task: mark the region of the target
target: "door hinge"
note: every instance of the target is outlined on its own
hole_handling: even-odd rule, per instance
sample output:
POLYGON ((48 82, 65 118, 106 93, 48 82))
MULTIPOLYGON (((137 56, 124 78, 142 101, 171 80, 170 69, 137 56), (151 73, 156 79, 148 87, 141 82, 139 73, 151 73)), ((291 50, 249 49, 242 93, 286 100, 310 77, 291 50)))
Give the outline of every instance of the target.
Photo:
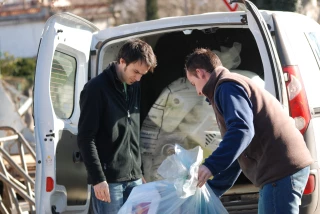
POLYGON ((248 24, 247 17, 247 15, 245 14, 243 15, 239 15, 242 17, 240 21, 244 24, 248 24))

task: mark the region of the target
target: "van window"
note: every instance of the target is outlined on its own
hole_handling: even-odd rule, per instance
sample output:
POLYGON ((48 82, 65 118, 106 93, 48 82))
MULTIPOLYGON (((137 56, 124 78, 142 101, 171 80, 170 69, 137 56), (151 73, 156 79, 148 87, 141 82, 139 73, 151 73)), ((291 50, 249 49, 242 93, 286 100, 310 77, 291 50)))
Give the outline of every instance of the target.
POLYGON ((61 52, 55 51, 51 70, 50 87, 50 94, 54 110, 56 116, 62 119, 67 119, 71 117, 73 111, 74 105, 74 93, 75 85, 76 63, 76 59, 73 57, 61 52))
POLYGON ((296 45, 298 46, 297 53, 300 53, 299 57, 301 61, 299 64, 299 69, 300 69, 307 95, 310 108, 315 108, 320 107, 320 100, 317 92, 320 90, 320 86, 318 82, 320 78, 320 33, 319 28, 314 31, 306 32, 302 35, 306 38, 305 43, 302 39, 298 41, 296 45))
POLYGON ((317 59, 318 63, 320 63, 320 34, 317 32, 309 32, 308 34, 307 32, 307 37, 311 47, 312 47, 312 48, 314 52, 314 54, 317 59))

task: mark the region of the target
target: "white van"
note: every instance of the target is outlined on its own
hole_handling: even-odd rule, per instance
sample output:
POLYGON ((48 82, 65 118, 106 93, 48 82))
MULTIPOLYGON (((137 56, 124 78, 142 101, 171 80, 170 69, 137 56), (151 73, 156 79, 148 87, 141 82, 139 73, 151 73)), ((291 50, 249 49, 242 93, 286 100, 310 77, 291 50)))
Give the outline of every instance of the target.
MULTIPOLYGON (((223 53, 231 54, 231 48, 242 46, 234 56, 238 59, 236 66, 232 65, 230 69, 262 79, 265 88, 278 99, 291 116, 295 119, 297 127, 302 133, 315 161, 311 168, 310 176, 302 201, 300 213, 319 213, 319 189, 320 127, 320 99, 318 95, 320 88, 320 26, 314 21, 302 15, 286 12, 260 11, 249 1, 243 1, 244 12, 211 13, 189 16, 173 17, 131 24, 100 30, 91 23, 77 16, 67 13, 56 14, 49 19, 45 26, 39 47, 36 70, 34 93, 34 112, 37 162, 35 195, 37 213, 88 213, 89 208, 90 188, 86 182, 87 174, 77 146, 77 126, 80 113, 79 104, 79 95, 85 83, 102 72, 110 62, 114 61, 119 48, 127 39, 137 37, 149 43, 153 48, 158 60, 158 65, 154 73, 145 75, 141 81, 142 92, 141 109, 141 137, 143 157, 146 176, 149 181, 160 179, 155 171, 164 158, 171 153, 174 142, 189 148, 201 144, 208 155, 219 142, 219 132, 214 123, 214 116, 206 115, 213 112, 201 98, 194 102, 195 89, 189 90, 188 84, 185 80, 184 63, 185 58, 195 47, 205 47, 223 53), (167 118, 166 122, 160 119, 167 118)), ((257 213, 259 189, 254 186, 241 174, 234 187, 220 198, 229 213, 257 213)))

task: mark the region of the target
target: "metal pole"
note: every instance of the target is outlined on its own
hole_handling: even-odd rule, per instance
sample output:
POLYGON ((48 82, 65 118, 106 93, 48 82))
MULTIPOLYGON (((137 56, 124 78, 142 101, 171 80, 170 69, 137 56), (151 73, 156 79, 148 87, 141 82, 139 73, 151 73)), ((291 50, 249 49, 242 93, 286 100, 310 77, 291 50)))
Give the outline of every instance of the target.
POLYGON ((35 181, 22 169, 19 165, 15 163, 8 153, 2 148, 0 146, 0 152, 2 153, 3 157, 8 163, 11 166, 27 181, 31 183, 33 187, 35 185, 35 181))
MULTIPOLYGON (((0 79, 1 77, 1 71, 2 63, 1 62, 2 58, 2 54, 1 41, 1 36, 0 38, 0 79)), ((1 5, 0 4, 0 6, 1 6, 1 5)))
MULTIPOLYGON (((8 204, 9 207, 7 208, 12 209, 14 204, 16 211, 17 213, 21 214, 22 212, 21 208, 20 208, 17 196, 14 190, 11 185, 6 184, 5 186, 6 191, 8 191, 8 199, 10 204, 8 204)), ((0 156, 0 174, 3 174, 5 179, 9 180, 9 173, 7 171, 3 161, 2 154, 0 156)), ((4 146, 1 144, 0 148, 2 148, 4 146)), ((5 181, 2 182, 5 184, 5 181)))
POLYGON ((11 141, 12 140, 16 140, 20 137, 17 135, 18 134, 4 137, 0 137, 0 142, 11 141))
MULTIPOLYGON (((20 140, 20 142, 18 142, 19 147, 17 148, 19 149, 21 165, 24 170, 26 174, 28 174, 28 170, 26 161, 25 160, 25 153, 23 145, 20 140)), ((25 185, 27 189, 27 195, 31 198, 33 198, 31 184, 25 180, 25 185)), ((29 207, 30 211, 34 211, 35 209, 33 205, 29 203, 29 207)))

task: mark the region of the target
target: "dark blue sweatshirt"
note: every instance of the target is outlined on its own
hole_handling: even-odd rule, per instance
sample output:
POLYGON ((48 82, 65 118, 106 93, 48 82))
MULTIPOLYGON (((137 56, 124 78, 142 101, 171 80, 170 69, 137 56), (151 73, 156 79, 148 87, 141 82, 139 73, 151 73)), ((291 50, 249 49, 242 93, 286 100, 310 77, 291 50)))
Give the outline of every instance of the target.
POLYGON ((252 104, 244 88, 235 82, 225 82, 219 85, 214 96, 214 100, 220 112, 223 116, 226 124, 227 130, 217 149, 205 160, 204 165, 211 171, 214 176, 213 180, 207 182, 218 197, 219 197, 232 186, 240 174, 241 170, 239 165, 237 159, 250 143, 254 135, 252 104))

